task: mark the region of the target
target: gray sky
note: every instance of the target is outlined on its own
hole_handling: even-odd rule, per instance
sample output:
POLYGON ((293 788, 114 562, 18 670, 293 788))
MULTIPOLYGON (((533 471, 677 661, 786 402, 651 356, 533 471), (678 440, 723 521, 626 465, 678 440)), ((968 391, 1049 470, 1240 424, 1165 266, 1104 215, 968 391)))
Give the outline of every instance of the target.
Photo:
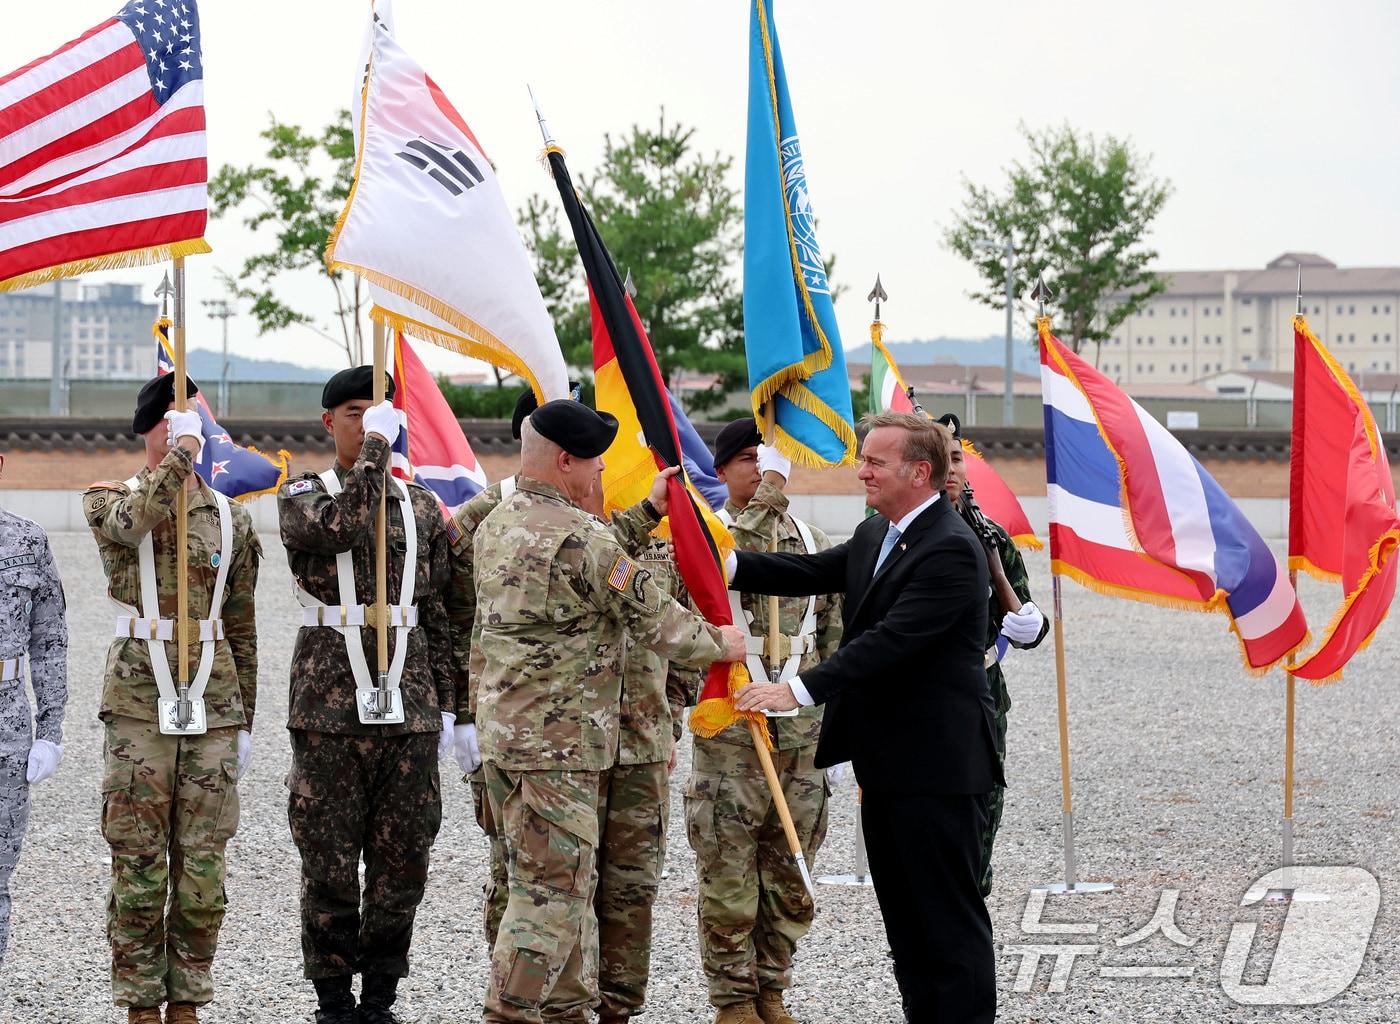
MULTIPOLYGON (((891 297, 884 311, 891 339, 1000 333, 1003 315, 966 298, 976 276, 939 241, 966 177, 1000 183, 1002 167, 1019 156, 1018 122, 1039 126, 1063 121, 1092 132, 1128 136, 1175 189, 1152 236, 1163 269, 1256 267, 1287 249, 1317 251, 1346 266, 1400 263, 1400 132, 1400 5, 1391 0, 1218 0, 1135 6, 1101 0, 950 4, 888 0, 775 0, 775 12, 823 248, 838 257, 837 280, 851 287, 837 308, 846 347, 866 341, 869 312, 864 297, 878 270, 891 297)), ((541 146, 524 83, 531 82, 576 173, 595 166, 605 133, 656 120, 657 111, 696 127, 699 146, 735 156, 734 186, 741 189, 746 116, 748 8, 746 0, 607 0, 492 3, 396 0, 397 39, 449 95, 492 157, 511 207, 553 187, 537 160, 541 146)), ((275 5, 203 0, 203 21, 211 167, 260 158, 268 110, 283 120, 317 128, 349 100, 366 5, 358 0, 293 0, 275 5)), ((121 0, 67 0, 0 33, 0 69, 11 69, 55 48, 117 11, 121 0)), ((204 318, 200 299, 218 296, 213 266, 234 270, 259 245, 236 220, 212 221, 207 236, 215 253, 189 261, 191 346, 218 347, 218 323, 204 318)), ((245 315, 230 322, 231 347, 246 355, 336 366, 339 350, 302 328, 259 338, 245 315)), ((331 312, 329 286, 309 278, 287 287, 290 298, 331 312)), ((159 281, 160 268, 106 274, 110 280, 159 281)), ((440 370, 464 364, 457 356, 436 352, 429 363, 440 370)))

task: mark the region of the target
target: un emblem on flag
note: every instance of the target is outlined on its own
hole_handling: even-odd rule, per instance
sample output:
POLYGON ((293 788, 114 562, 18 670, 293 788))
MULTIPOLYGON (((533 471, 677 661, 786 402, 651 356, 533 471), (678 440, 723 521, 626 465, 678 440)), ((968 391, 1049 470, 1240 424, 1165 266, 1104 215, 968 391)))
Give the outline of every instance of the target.
POLYGON ((809 291, 825 294, 829 292, 829 285, 815 231, 815 216, 806 183, 804 162, 799 140, 795 135, 782 140, 780 147, 781 173, 798 263, 809 291))

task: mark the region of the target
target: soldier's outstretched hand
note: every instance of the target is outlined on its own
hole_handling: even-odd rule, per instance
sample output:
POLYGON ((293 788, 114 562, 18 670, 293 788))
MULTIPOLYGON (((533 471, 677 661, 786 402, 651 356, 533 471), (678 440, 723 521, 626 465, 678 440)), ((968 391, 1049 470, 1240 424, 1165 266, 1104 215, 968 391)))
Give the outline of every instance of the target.
POLYGON ((729 661, 741 661, 746 657, 748 633, 733 625, 721 626, 721 631, 724 643, 724 657, 720 660, 729 661))

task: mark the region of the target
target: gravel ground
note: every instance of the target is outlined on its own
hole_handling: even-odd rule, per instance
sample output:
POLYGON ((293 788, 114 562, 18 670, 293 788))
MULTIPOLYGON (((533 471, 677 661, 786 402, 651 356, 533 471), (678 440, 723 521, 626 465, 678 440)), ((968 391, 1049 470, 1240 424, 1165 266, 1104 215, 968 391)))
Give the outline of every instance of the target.
MULTIPOLYGON (((1392 701, 1400 637, 1389 622, 1343 684, 1319 689, 1298 686, 1296 858, 1300 864, 1359 865, 1380 880, 1381 908, 1359 976, 1344 993, 1318 1007, 1242 1006, 1223 994, 1220 966, 1232 923, 1260 922, 1245 981, 1264 981, 1286 907, 1238 905, 1252 881, 1278 864, 1283 754, 1283 677, 1247 678, 1224 621, 1099 597, 1069 582, 1064 588, 1080 878, 1114 881, 1112 894, 1051 899, 1040 920, 1098 925, 1097 934, 1040 934, 1027 914, 1028 886, 1062 878, 1053 649, 1013 654, 1008 801, 996 856, 997 884, 990 906, 998 947, 1000 1018, 1009 1021, 1394 1021, 1400 1018, 1397 890, 1400 747, 1392 701), (1087 945, 1064 984, 1057 985, 1047 961, 1018 992, 1019 944, 1087 945), (1179 890, 1176 923, 1195 944, 1185 949, 1160 934, 1122 949, 1113 942, 1149 922, 1164 890, 1179 890), (1145 963, 1190 971, 1189 978, 1104 978, 1101 968, 1145 963)), ((96 712, 110 616, 96 550, 86 534, 53 537, 69 600, 72 643, 65 761, 57 777, 36 790, 29 832, 14 883, 14 926, 0 999, 0 1022, 124 1021, 110 1006, 103 918, 109 867, 98 826, 101 731, 96 712)), ((217 1000, 202 1015, 207 1022, 285 1022, 310 1019, 313 993, 301 976, 296 898, 298 859, 287 828, 282 780, 291 758, 284 716, 294 603, 284 556, 275 537, 263 537, 267 553, 259 595, 262 685, 253 769, 243 783, 243 823, 229 850, 229 910, 216 966, 217 1000)), ((400 989, 403 1020, 431 1024, 477 1020, 487 972, 479 918, 486 848, 471 817, 466 785, 444 785, 444 822, 416 932, 412 975, 400 989)), ((803 1023, 900 1021, 873 891, 822 886, 817 923, 800 949, 790 1007, 803 1023)), ((694 924, 694 867, 681 824, 679 786, 672 809, 671 870, 658 901, 649 1022, 709 1020, 694 924)), ((856 791, 849 774, 837 791, 818 874, 853 870, 856 791)), ((1325 622, 1336 594, 1304 580, 1304 599, 1316 622, 1325 622)), ((1029 566, 1042 607, 1050 608, 1047 558, 1032 553, 1029 566)), ((688 773, 688 750, 683 750, 677 781, 688 773)))

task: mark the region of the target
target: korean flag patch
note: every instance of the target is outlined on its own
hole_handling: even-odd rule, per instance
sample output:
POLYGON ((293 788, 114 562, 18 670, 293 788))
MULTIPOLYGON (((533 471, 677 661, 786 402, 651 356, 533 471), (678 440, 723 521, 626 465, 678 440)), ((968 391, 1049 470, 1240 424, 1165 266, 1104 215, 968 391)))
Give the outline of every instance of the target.
POLYGON ((312 491, 314 488, 314 482, 310 480, 298 480, 287 485, 287 490, 288 496, 295 496, 312 491))

